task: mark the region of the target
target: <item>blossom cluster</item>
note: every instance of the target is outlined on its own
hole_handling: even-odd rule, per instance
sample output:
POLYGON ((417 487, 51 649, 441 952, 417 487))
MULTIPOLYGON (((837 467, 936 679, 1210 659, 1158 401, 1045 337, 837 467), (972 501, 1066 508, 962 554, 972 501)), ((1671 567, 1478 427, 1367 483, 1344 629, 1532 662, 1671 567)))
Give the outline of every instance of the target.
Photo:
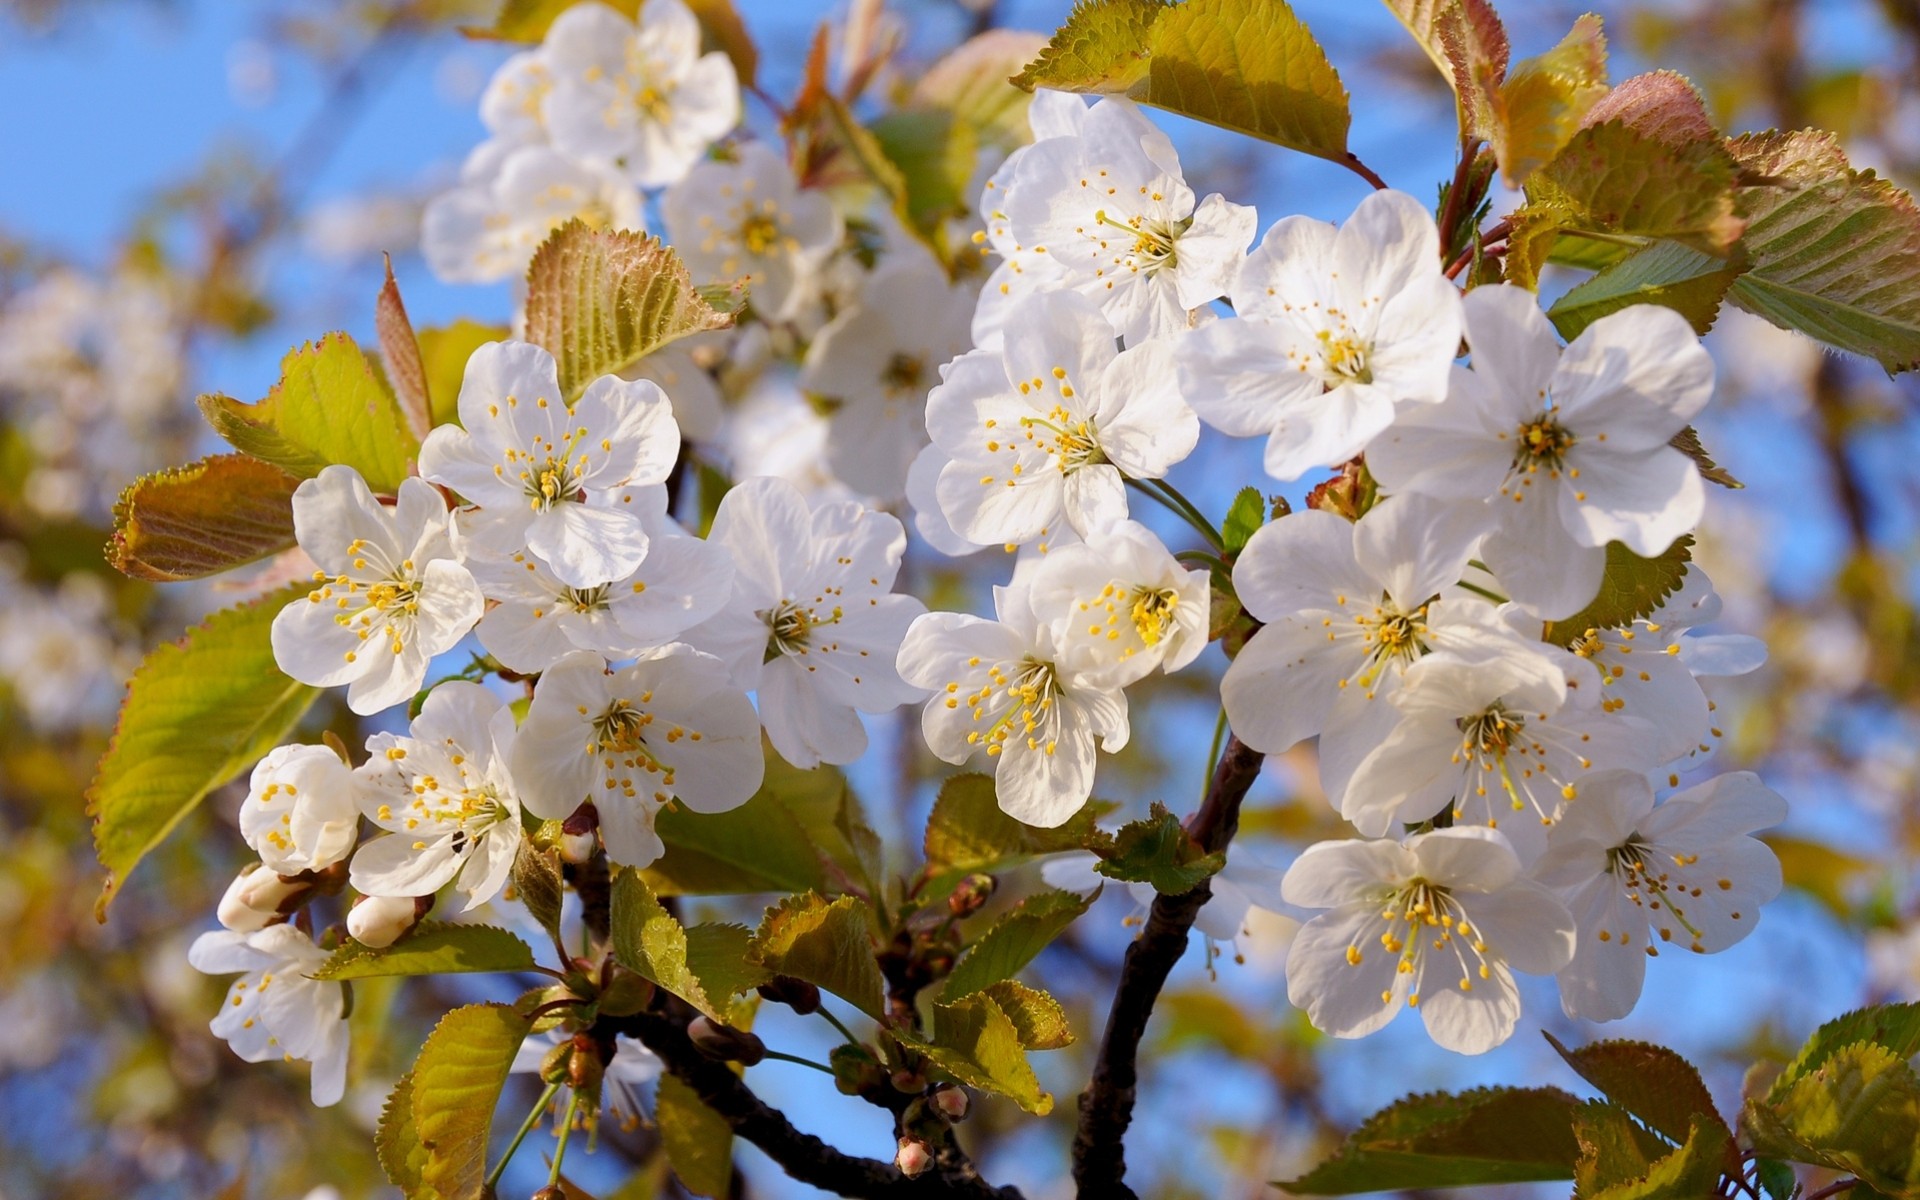
MULTIPOLYGON (((1634 1007, 1650 956, 1720 950, 1743 937, 1780 886, 1779 863, 1752 834, 1783 819, 1784 803, 1751 775, 1727 774, 1668 796, 1720 737, 1705 679, 1754 669, 1764 652, 1752 639, 1702 633, 1719 602, 1696 564, 1658 609, 1622 627, 1582 626, 1615 545, 1660 557, 1702 520, 1700 470, 1672 442, 1711 398, 1714 368, 1684 318, 1654 305, 1622 308, 1563 345, 1531 292, 1499 284, 1461 293, 1444 272, 1435 220, 1409 195, 1379 190, 1340 225, 1286 216, 1259 238, 1254 210, 1189 188, 1172 144, 1132 103, 1040 93, 1029 112, 1034 141, 984 169, 977 242, 994 267, 979 286, 904 243, 862 262, 846 229, 882 219, 802 182, 773 146, 741 140, 705 156, 740 121, 738 82, 679 0, 647 0, 635 22, 593 2, 566 9, 541 47, 510 60, 482 102, 491 137, 425 219, 428 257, 449 280, 514 275, 553 226, 576 215, 638 229, 652 188, 669 240, 698 281, 747 281, 748 318, 695 355, 676 346, 567 400, 549 352, 514 339, 482 345, 467 362, 456 422, 434 428, 396 496, 378 497, 352 468, 332 465, 298 486, 292 513, 312 583, 272 624, 280 669, 387 720, 355 767, 329 746, 281 746, 254 768, 239 828, 261 861, 237 878, 194 965, 243 974, 214 1028, 245 1057, 312 1057, 316 1101, 338 1098, 345 1047, 340 989, 307 976, 323 949, 285 918, 316 880, 343 874, 360 896, 347 929, 376 948, 398 938, 445 889, 470 909, 500 897, 528 829, 549 820, 617 864, 643 868, 664 853, 655 818, 670 805, 710 814, 743 805, 763 784, 763 738, 794 767, 851 763, 867 750, 866 716, 920 703, 925 744, 944 762, 989 764, 1001 808, 1031 826, 1062 826, 1092 796, 1099 760, 1130 740, 1129 688, 1199 661, 1227 588, 1254 629, 1219 683, 1226 722, 1248 747, 1276 754, 1317 736, 1322 792, 1359 836, 1310 847, 1279 875, 1233 851, 1212 936, 1231 940, 1252 904, 1308 917, 1288 956, 1288 995, 1327 1033, 1358 1037, 1416 1006, 1437 1043, 1471 1054, 1504 1041, 1520 1015, 1514 972, 1555 975, 1569 1015, 1609 1021, 1634 1007), (1211 531, 1165 477, 1211 436, 1265 438, 1265 472, 1279 482, 1334 468, 1366 484, 1266 523, 1238 550, 1174 551, 1134 507, 1142 498, 1211 531), (987 616, 935 611, 896 589, 909 534, 882 506, 902 499, 921 540, 947 556, 1001 547, 1013 565, 987 616), (694 447, 734 468, 705 537, 675 520, 669 483, 694 447), (435 666, 472 639, 488 672, 527 686, 526 702, 435 666), (769 422, 751 414, 767 379, 820 400, 769 422), (785 447, 785 469, 754 469, 753 439, 785 447)), ((1091 888, 1077 859, 1049 878, 1091 888)))

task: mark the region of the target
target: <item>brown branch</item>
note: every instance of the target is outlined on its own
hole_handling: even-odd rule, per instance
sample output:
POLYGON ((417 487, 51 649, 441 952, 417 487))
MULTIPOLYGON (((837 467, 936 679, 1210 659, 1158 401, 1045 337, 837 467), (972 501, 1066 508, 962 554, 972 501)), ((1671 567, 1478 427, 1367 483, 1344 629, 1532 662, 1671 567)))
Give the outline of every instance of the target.
MULTIPOLYGON (((1142 933, 1127 950, 1092 1078, 1081 1096, 1079 1123, 1073 1149, 1073 1174, 1081 1200, 1136 1200, 1136 1194, 1125 1185, 1124 1136, 1134 1111, 1139 1046, 1158 997, 1173 967, 1185 952, 1190 928, 1211 895, 1210 881, 1182 895, 1157 895, 1142 933)), ((1259 772, 1264 756, 1230 735, 1208 792, 1187 831, 1208 852, 1225 849, 1237 830, 1241 803, 1259 772)))

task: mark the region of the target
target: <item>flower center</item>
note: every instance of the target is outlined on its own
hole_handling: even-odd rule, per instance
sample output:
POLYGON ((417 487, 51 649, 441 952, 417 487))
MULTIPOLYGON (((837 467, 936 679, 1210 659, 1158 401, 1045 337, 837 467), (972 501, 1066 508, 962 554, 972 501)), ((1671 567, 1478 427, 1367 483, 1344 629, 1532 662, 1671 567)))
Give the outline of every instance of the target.
POLYGON ((924 391, 922 380, 926 365, 921 358, 897 352, 890 360, 882 373, 881 379, 883 386, 889 393, 911 395, 924 391))
POLYGON ((1106 458, 1099 444, 1093 420, 1089 417, 1077 417, 1063 406, 1055 405, 1045 417, 1021 417, 1020 422, 1028 431, 1028 439, 1039 449, 1054 456, 1061 473, 1070 473, 1083 467, 1105 462, 1106 458))
POLYGON ((589 588, 565 587, 560 602, 570 607, 577 613, 586 613, 603 610, 608 607, 608 597, 611 585, 604 584, 589 588))
MULTIPOLYGON (((1607 852, 1607 871, 1615 877, 1632 903, 1648 912, 1649 918, 1660 930, 1662 940, 1672 940, 1672 929, 1664 925, 1661 913, 1666 914, 1690 935, 1692 951, 1703 952, 1701 930, 1687 918, 1685 911, 1702 892, 1700 888, 1689 887, 1685 880, 1674 881, 1670 872, 1660 869, 1655 848, 1636 831, 1626 841, 1607 852)), ((1671 859, 1676 867, 1685 868, 1697 861, 1698 855, 1676 855, 1671 859)), ((1619 935, 1623 946, 1631 933, 1623 929, 1619 935)), ((1601 930, 1601 940, 1611 940, 1611 931, 1601 930)), ((1649 945, 1649 955, 1657 955, 1657 951, 1649 945)))
MULTIPOLYGON (((392 654, 402 653, 419 609, 421 581, 415 577, 416 565, 410 558, 394 566, 378 549, 357 538, 347 546, 354 572, 384 572, 384 577, 359 578, 343 573, 331 576, 317 570, 312 577, 317 587, 307 595, 311 604, 331 603, 335 608, 334 621, 339 625, 353 630, 361 643, 371 640, 376 629, 380 628, 392 654)), ((357 662, 358 650, 348 650, 343 655, 346 662, 357 662)))
MULTIPOLYGON (((1449 889, 1417 877, 1386 893, 1379 919, 1385 927, 1377 939, 1386 953, 1397 957, 1396 974, 1413 976, 1407 998, 1408 1007, 1418 1007, 1426 957, 1430 952, 1452 957, 1460 973, 1459 988, 1471 992, 1475 975, 1482 980, 1490 978, 1489 949, 1449 889)), ((1365 956, 1358 931, 1345 952, 1348 965, 1360 966, 1365 956)), ((1392 1004, 1393 989, 1381 992, 1382 1004, 1392 1004)))
POLYGON ((1320 344, 1323 375, 1331 388, 1347 384, 1372 384, 1373 376, 1370 365, 1371 343, 1363 340, 1349 328, 1343 327, 1339 332, 1323 329, 1315 334, 1320 344))
POLYGON ((638 88, 633 95, 633 104, 648 120, 661 124, 667 124, 671 114, 671 105, 668 96, 661 90, 649 83, 638 88))
POLYGON ((523 472, 524 490, 534 511, 543 513, 560 503, 584 501, 586 493, 578 480, 583 463, 570 465, 564 458, 550 457, 540 467, 523 472))
POLYGON ((1174 625, 1179 595, 1172 589, 1153 589, 1142 586, 1134 590, 1131 617, 1135 628, 1142 642, 1149 647, 1158 646, 1174 625))
MULTIPOLYGON (((989 682, 963 699, 976 723, 987 721, 986 731, 969 731, 967 738, 969 745, 985 745, 989 756, 1000 755, 1008 738, 1024 737, 1028 749, 1054 754, 1056 743, 1052 730, 1058 718, 1054 700, 1063 693, 1053 664, 1028 657, 1017 662, 996 664, 988 670, 989 682)), ((958 691, 957 683, 947 685, 950 692, 958 691)))
POLYGON ((811 636, 815 628, 837 624, 843 616, 843 609, 837 605, 824 617, 815 609, 789 601, 783 601, 778 607, 759 614, 770 631, 762 662, 769 662, 786 655, 807 653, 810 646, 811 636))
POLYGON ((1562 425, 1552 413, 1543 414, 1520 425, 1517 430, 1513 467, 1517 470, 1534 471, 1543 466, 1552 471, 1562 467, 1566 453, 1576 444, 1576 437, 1562 425))
POLYGON ((766 255, 778 245, 781 239, 780 225, 774 216, 764 213, 747 216, 740 227, 739 238, 749 253, 757 256, 766 255))
MULTIPOLYGON (((1133 239, 1127 254, 1114 261, 1131 272, 1143 272, 1150 275, 1175 266, 1177 262, 1176 244, 1179 236, 1191 226, 1191 218, 1181 222, 1156 221, 1137 215, 1119 221, 1104 210, 1096 210, 1095 222, 1120 231, 1133 239)), ((1102 240, 1102 248, 1108 244, 1102 240)))
POLYGON ((644 729, 654 721, 652 715, 640 710, 625 700, 615 700, 608 705, 592 723, 595 739, 593 750, 598 753, 631 754, 646 754, 644 729))

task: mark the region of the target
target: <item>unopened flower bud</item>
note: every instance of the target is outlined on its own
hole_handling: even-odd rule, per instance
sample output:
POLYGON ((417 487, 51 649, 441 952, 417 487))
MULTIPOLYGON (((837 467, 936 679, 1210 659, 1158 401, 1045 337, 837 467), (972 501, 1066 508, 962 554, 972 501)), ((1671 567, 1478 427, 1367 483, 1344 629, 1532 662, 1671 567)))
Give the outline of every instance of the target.
POLYGON ((964 1120, 970 1111, 970 1097, 964 1088, 953 1086, 942 1086, 933 1091, 929 1097, 929 1103, 932 1108, 951 1121, 964 1120))
POLYGON ((966 917, 979 910, 993 894, 996 884, 994 877, 986 874, 976 873, 967 876, 958 884, 948 898, 948 906, 951 913, 957 917, 966 917))
POLYGON ((567 1192, 560 1185, 547 1185, 534 1192, 529 1200, 568 1200, 567 1192))
POLYGON ((283 905, 306 890, 307 883, 286 881, 263 864, 254 864, 236 877, 223 896, 217 908, 218 919, 225 928, 240 933, 254 932, 284 920, 283 905))
POLYGON ((915 1177, 925 1172, 932 1166, 933 1156, 928 1146, 917 1138, 903 1137, 899 1139, 895 1165, 907 1177, 915 1177))
POLYGON ((576 834, 563 832, 558 842, 558 847, 563 860, 576 865, 584 863, 591 859, 597 847, 597 841, 592 833, 576 834))
POLYGON ((925 1088, 927 1081, 924 1075, 917 1071, 902 1069, 893 1072, 890 1078, 895 1090, 905 1093, 917 1093, 925 1088))
POLYGON ((765 1045, 756 1035, 714 1022, 704 1016, 698 1016, 690 1023, 687 1030, 688 1036, 696 1048, 709 1057, 724 1061, 733 1061, 750 1067, 765 1058, 765 1045))
POLYGON ((572 1054, 568 1065, 567 1084, 575 1091, 587 1096, 597 1096, 605 1069, 605 1065, 598 1048, 589 1034, 584 1033, 576 1034, 571 1044, 572 1054))
POLYGON ((414 897, 394 897, 362 896, 347 914, 348 932, 360 943, 374 949, 381 949, 391 945, 417 923, 421 911, 414 897))
POLYGON ((573 1043, 569 1041, 553 1046, 543 1057, 539 1073, 540 1079, 546 1083, 566 1083, 571 1075, 571 1060, 573 1056, 573 1043))
POLYGON ((801 1015, 808 1015, 819 1010, 821 1003, 820 989, 811 983, 789 976, 775 976, 772 980, 757 987, 758 994, 767 1000, 785 1004, 801 1015))

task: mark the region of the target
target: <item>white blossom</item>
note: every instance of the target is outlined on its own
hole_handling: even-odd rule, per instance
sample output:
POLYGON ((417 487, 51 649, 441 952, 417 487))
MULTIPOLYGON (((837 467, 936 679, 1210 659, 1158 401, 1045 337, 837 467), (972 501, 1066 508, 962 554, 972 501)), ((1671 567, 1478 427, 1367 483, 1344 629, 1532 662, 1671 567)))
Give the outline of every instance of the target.
POLYGON ((421 249, 432 272, 444 282, 485 283, 523 276, 537 249, 552 231, 576 217, 595 227, 644 231, 640 197, 633 185, 608 166, 571 159, 542 144, 484 143, 470 155, 459 186, 429 202, 422 218, 421 249))
POLYGON ((1100 672, 1116 687, 1131 684, 1158 668, 1170 673, 1190 663, 1206 647, 1210 599, 1208 572, 1184 568, 1147 527, 1126 519, 1089 535, 1086 542, 1064 546, 1045 555, 1034 570, 1030 601, 1038 618, 1053 625, 1053 636, 1066 655, 1100 672))
POLYGON ((1295 215, 1275 223, 1242 265, 1231 293, 1235 315, 1179 339, 1181 390, 1204 421, 1235 437, 1268 436, 1264 467, 1276 478, 1293 479, 1314 468, 1335 465, 1356 455, 1403 412, 1443 400, 1461 336, 1460 294, 1440 269, 1437 228, 1422 204, 1401 192, 1379 191, 1366 197, 1342 227, 1295 215))
POLYGON ((1558 973, 1562 1004, 1568 1016, 1597 1021, 1619 1020, 1631 1011, 1642 990, 1647 961, 1670 943, 1700 953, 1715 953, 1742 940, 1756 926, 1760 908, 1782 890, 1782 868, 1772 849, 1752 834, 1783 821, 1787 803, 1747 771, 1724 774, 1655 804, 1653 791, 1643 776, 1630 772, 1608 772, 1591 779, 1550 836, 1549 849, 1533 869, 1533 878, 1560 891, 1574 916, 1578 939, 1572 960, 1558 973))
POLYGON ((478 621, 485 601, 469 570, 455 559, 446 506, 440 494, 426 481, 412 477, 401 483, 395 507, 382 507, 353 468, 334 464, 298 486, 291 502, 299 547, 317 564, 312 592, 288 604, 273 621, 270 641, 280 670, 300 681, 320 688, 348 684, 348 705, 355 713, 372 714, 411 698, 420 688, 431 657, 451 649, 478 621))
POLYGON ((595 805, 608 856, 617 864, 646 867, 665 850, 652 826, 658 810, 677 800, 696 813, 715 813, 739 807, 758 790, 764 774, 758 719, 745 693, 733 685, 722 661, 677 643, 620 670, 609 673, 599 655, 584 652, 570 655, 542 674, 512 752, 511 766, 528 811, 546 819, 564 819, 589 800, 595 805))
POLYGON ((891 592, 905 547, 905 533, 897 518, 846 501, 811 510, 798 490, 782 480, 762 476, 739 483, 722 498, 709 537, 728 552, 736 568, 732 595, 722 610, 687 636, 688 642, 719 656, 728 666, 734 685, 758 694, 760 718, 776 750, 790 763, 801 768, 852 762, 865 752, 868 740, 859 712, 880 713, 924 697, 924 691, 901 681, 894 660, 909 625, 927 610, 917 598, 891 592))
POLYGON ((1700 522, 1705 489, 1694 462, 1668 442, 1705 406, 1713 389, 1713 362, 1684 318, 1662 305, 1635 305, 1594 321, 1562 352, 1555 332, 1531 292, 1500 284, 1473 290, 1465 301, 1472 370, 1456 370, 1445 403, 1411 411, 1368 448, 1368 467, 1385 488, 1437 498, 1489 500, 1498 524, 1483 546, 1484 559, 1512 598, 1546 620, 1566 618, 1592 600, 1600 585, 1607 542, 1620 541, 1639 556, 1656 556, 1700 522))
POLYGON ((209 975, 245 974, 230 987, 210 1028, 244 1061, 255 1063, 277 1058, 310 1060, 312 1064, 311 1097, 316 1106, 332 1106, 344 1096, 348 1042, 345 985, 309 979, 306 975, 331 957, 295 926, 280 923, 248 934, 224 930, 201 934, 189 948, 188 961, 196 969, 209 975))
POLYGON ((494 138, 520 143, 545 141, 547 134, 543 111, 553 80, 543 47, 514 53, 496 69, 481 96, 479 114, 485 127, 494 138))
POLYGON ((794 318, 808 299, 815 276, 841 241, 842 221, 824 192, 799 188, 783 154, 761 142, 749 142, 739 147, 734 161, 704 161, 662 196, 661 209, 672 244, 698 281, 730 282, 745 279, 750 306, 763 319, 774 324, 794 318))
POLYGON ((1550 975, 1566 965, 1574 951, 1574 921, 1552 893, 1521 875, 1521 864, 1504 837, 1491 829, 1463 827, 1437 830, 1405 839, 1325 842, 1309 847, 1290 867, 1282 885, 1282 898, 1293 904, 1327 911, 1307 922, 1292 942, 1287 959, 1288 997, 1319 1029, 1335 1037, 1358 1038, 1384 1027, 1403 1007, 1418 1008, 1430 1036, 1442 1047, 1466 1054, 1480 1054, 1508 1039, 1521 1009, 1513 971, 1550 975))
POLYGON ((571 587, 592 587, 632 575, 648 551, 645 523, 635 507, 635 489, 665 483, 681 445, 668 400, 655 384, 606 376, 594 381, 571 409, 564 403, 552 354, 537 346, 516 341, 481 345, 469 358, 458 402, 461 424, 436 427, 419 452, 422 477, 453 489, 478 509, 461 515, 460 530, 482 552, 506 557, 526 550, 571 587))
POLYGON ((1034 142, 1015 149, 990 176, 982 188, 978 205, 984 227, 973 235, 983 255, 999 258, 979 296, 971 328, 975 345, 985 348, 996 347, 1011 303, 1033 292, 1057 286, 1064 273, 1060 264, 1047 255, 1020 245, 1012 234, 1007 212, 1010 189, 1020 163, 1033 147, 1053 139, 1077 136, 1088 114, 1089 104, 1084 96, 1044 89, 1036 90, 1027 108, 1027 118, 1034 142))
POLYGON ((358 822, 357 785, 351 769, 332 748, 320 745, 283 745, 273 750, 255 766, 239 816, 240 833, 264 864, 277 873, 291 875, 310 870, 321 870, 347 857, 356 843, 358 822))

